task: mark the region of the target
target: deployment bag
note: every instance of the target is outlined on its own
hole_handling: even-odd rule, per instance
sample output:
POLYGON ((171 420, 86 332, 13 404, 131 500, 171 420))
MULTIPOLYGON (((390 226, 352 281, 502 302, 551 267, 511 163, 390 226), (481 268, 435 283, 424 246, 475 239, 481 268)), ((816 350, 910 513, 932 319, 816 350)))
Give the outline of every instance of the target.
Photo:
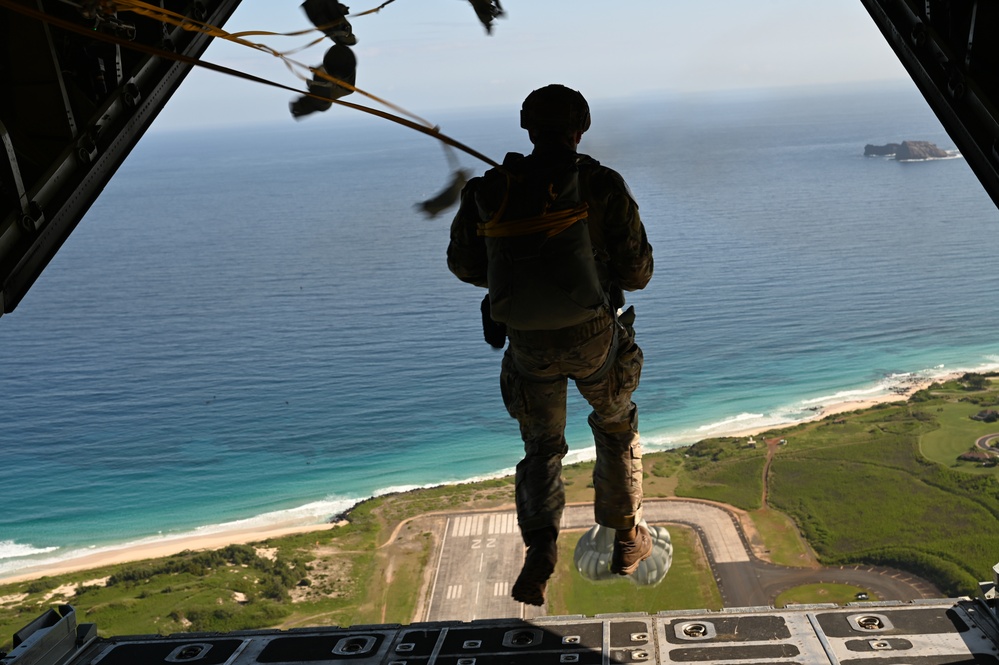
MULTIPOLYGON (((479 224, 478 233, 485 238, 491 319, 518 330, 555 330, 579 324, 593 319, 606 303, 606 295, 600 282, 587 222, 587 206, 580 194, 578 165, 574 162, 567 168, 556 171, 546 170, 514 169, 509 157, 502 169, 493 170, 491 186, 499 190, 499 205, 487 222, 479 224)), ((522 158, 521 164, 530 164, 530 158, 522 158)))

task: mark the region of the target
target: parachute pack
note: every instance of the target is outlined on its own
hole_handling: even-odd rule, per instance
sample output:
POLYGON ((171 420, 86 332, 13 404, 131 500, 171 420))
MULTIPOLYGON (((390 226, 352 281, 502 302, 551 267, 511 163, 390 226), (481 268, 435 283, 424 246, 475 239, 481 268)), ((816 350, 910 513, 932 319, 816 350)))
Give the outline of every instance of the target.
POLYGON ((478 200, 480 212, 487 221, 479 225, 478 234, 485 237, 488 265, 487 275, 491 316, 496 321, 518 330, 553 330, 579 324, 594 318, 608 300, 600 281, 587 222, 587 206, 580 194, 578 162, 562 170, 523 168, 531 159, 515 154, 509 154, 502 169, 494 169, 487 174, 482 200, 478 200))

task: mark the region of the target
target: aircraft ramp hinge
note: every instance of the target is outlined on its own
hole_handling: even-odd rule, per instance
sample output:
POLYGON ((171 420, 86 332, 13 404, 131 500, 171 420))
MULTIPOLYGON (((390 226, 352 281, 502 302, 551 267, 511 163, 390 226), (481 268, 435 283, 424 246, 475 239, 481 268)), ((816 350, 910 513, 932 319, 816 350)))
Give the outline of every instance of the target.
POLYGON ((14 146, 7 129, 1 118, 0 120, 0 139, 3 142, 12 179, 22 212, 27 212, 27 203, 22 175, 18 165, 14 146))
MULTIPOLYGON (((40 25, 44 32, 50 60, 53 69, 52 74, 55 78, 59 89, 69 133, 72 137, 76 134, 77 128, 75 117, 63 73, 63 68, 55 44, 50 26, 44 22, 40 25)), ((39 0, 38 5, 39 10, 44 11, 41 0, 39 0)))

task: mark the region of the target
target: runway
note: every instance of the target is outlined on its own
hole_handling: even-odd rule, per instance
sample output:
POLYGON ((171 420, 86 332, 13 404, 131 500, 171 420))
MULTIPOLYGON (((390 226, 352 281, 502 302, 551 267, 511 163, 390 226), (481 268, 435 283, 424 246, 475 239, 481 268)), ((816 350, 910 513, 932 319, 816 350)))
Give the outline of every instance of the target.
MULTIPOLYGON (((749 607, 770 606, 780 591, 803 584, 818 582, 851 584, 872 590, 882 600, 907 600, 932 597, 940 593, 923 581, 901 572, 863 566, 815 569, 791 568, 768 563, 753 557, 733 514, 713 504, 678 500, 646 500, 643 509, 648 524, 683 524, 693 527, 701 540, 722 595, 725 607, 749 607)), ((543 609, 521 604, 510 598, 510 590, 523 562, 524 548, 513 511, 456 513, 448 516, 440 548, 436 553, 435 568, 424 621, 469 621, 512 617, 530 619, 545 615, 543 609)), ((587 529, 594 525, 592 504, 567 506, 562 521, 562 531, 587 529)))
POLYGON ((531 618, 543 615, 543 610, 514 601, 510 596, 510 589, 523 563, 524 547, 517 525, 515 512, 497 513, 466 513, 449 516, 440 550, 425 621, 461 620, 472 621, 479 619, 512 617, 531 618))

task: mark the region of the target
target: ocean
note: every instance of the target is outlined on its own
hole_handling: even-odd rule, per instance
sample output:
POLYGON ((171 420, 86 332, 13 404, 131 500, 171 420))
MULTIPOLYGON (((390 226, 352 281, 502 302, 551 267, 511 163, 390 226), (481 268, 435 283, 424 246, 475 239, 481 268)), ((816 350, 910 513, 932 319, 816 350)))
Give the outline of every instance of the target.
MULTIPOLYGON (((15 312, 1 318, 0 424, 0 578, 30 566, 142 542, 229 529, 326 520, 366 497, 390 491, 506 474, 521 456, 518 427, 504 412, 498 389, 499 354, 482 341, 478 309, 482 291, 453 279, 444 262, 451 212, 427 220, 413 208, 446 184, 451 162, 436 142, 415 132, 340 108, 299 122, 222 131, 152 132, 139 145, 15 312)), ((646 364, 636 399, 646 450, 657 450, 739 430, 801 421, 829 405, 889 392, 913 376, 999 368, 999 311, 992 305, 999 281, 993 265, 999 214, 962 157, 907 164, 863 155, 865 144, 925 139, 952 151, 954 145, 911 83, 720 93, 593 102, 593 124, 580 149, 622 173, 637 199, 656 255, 656 274, 646 291, 629 295, 646 364)), ((432 114, 445 132, 495 159, 530 147, 511 107, 432 114)), ((584 402, 572 396, 568 434, 573 461, 593 455, 584 402)), ((461 154, 461 165, 480 172, 486 165, 461 154)))

